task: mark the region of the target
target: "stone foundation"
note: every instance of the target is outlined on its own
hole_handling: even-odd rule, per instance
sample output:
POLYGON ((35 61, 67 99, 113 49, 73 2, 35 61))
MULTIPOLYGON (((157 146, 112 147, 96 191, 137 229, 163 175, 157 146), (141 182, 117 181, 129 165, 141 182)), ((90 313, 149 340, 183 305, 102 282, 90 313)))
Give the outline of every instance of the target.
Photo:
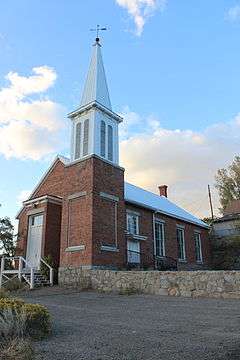
POLYGON ((230 298, 240 298, 240 271, 187 271, 171 272, 149 271, 122 271, 100 270, 89 270, 77 268, 59 268, 59 286, 77 287, 81 289, 91 289, 103 292, 125 292, 132 293, 136 292, 149 294, 175 296, 193 297, 230 298))

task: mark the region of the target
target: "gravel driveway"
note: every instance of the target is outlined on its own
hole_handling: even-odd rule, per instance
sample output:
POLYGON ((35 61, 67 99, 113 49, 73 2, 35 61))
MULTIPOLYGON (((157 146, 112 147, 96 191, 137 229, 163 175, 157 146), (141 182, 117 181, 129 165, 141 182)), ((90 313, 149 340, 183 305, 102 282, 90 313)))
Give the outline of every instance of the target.
POLYGON ((37 360, 62 360, 66 359, 87 360, 151 360, 188 360, 201 359, 233 360, 240 359, 240 301, 234 300, 196 299, 165 297, 145 295, 134 295, 128 296, 87 292, 77 292, 52 288, 33 291, 25 295, 26 300, 33 302, 38 302, 47 306, 53 316, 54 322, 54 328, 53 335, 48 339, 36 344, 38 355, 37 360))

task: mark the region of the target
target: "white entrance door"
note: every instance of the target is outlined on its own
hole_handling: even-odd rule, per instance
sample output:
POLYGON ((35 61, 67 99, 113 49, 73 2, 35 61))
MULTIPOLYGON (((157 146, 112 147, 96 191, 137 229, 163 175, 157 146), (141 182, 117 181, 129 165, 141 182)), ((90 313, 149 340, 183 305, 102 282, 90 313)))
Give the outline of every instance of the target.
POLYGON ((139 241, 136 241, 128 240, 127 244, 128 254, 128 263, 132 263, 139 264, 140 262, 140 245, 139 241))
POLYGON ((28 238, 27 249, 26 260, 29 265, 34 268, 39 268, 40 264, 41 253, 42 239, 43 218, 43 214, 39 215, 34 215, 29 217, 28 238))

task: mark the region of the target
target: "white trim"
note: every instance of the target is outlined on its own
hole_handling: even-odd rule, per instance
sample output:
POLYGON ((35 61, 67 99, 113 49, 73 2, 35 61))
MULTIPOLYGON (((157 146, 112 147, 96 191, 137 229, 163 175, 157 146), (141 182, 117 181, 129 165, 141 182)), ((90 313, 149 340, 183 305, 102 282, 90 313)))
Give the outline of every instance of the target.
POLYGON ((109 194, 104 192, 100 192, 99 195, 105 199, 110 200, 116 202, 120 201, 119 200, 119 197, 118 197, 114 195, 109 194))
POLYGON ((30 200, 28 200, 23 202, 24 205, 29 205, 35 203, 52 202, 52 203, 61 204, 62 202, 62 198, 59 197, 59 198, 53 196, 46 195, 30 200))
POLYGON ((106 245, 102 245, 101 247, 101 251, 117 252, 119 252, 119 248, 115 247, 117 246, 106 245))
POLYGON ((140 230, 139 229, 139 217, 141 217, 137 214, 133 212, 129 213, 131 212, 128 212, 126 213, 127 217, 126 215, 127 229, 127 233, 133 235, 139 235, 140 230), (128 224, 128 218, 130 217, 135 217, 136 219, 136 233, 132 233, 129 231, 128 224))
POLYGON ((109 109, 98 102, 96 101, 92 101, 94 102, 90 102, 90 103, 80 107, 74 111, 73 111, 67 115, 71 119, 75 117, 92 108, 96 108, 104 113, 105 113, 115 120, 119 123, 123 122, 123 118, 109 109))
POLYGON ((176 224, 176 227, 180 229, 184 229, 183 230, 185 229, 185 225, 181 224, 176 224))
POLYGON ((91 158, 95 158, 101 160, 110 165, 117 168, 123 170, 121 171, 125 171, 125 169, 117 164, 118 163, 112 162, 94 153, 91 154, 87 155, 80 159, 76 159, 76 160, 69 161, 69 163, 64 166, 68 167, 74 165, 77 163, 79 163, 91 158))
POLYGON ((87 195, 87 192, 85 191, 80 192, 74 193, 68 196, 68 200, 71 200, 77 198, 82 197, 87 195))
POLYGON ((132 214, 138 216, 142 215, 139 213, 139 212, 131 210, 132 209, 126 209, 126 213, 132 214))
MULTIPOLYGON (((182 232, 183 236, 182 235, 183 245, 183 258, 179 258, 178 256, 178 261, 183 262, 187 262, 186 253, 185 237, 185 231, 183 227, 177 226, 176 231, 176 238, 177 236, 177 230, 180 230, 182 232)), ((177 241, 178 243, 178 238, 177 241)))
POLYGON ((198 235, 199 246, 200 254, 200 260, 197 260, 196 258, 196 263, 201 264, 203 264, 202 246, 202 244, 201 233, 198 231, 194 231, 194 240, 195 256, 196 254, 196 244, 195 235, 198 235))
POLYGON ((80 245, 76 246, 70 246, 65 249, 65 252, 73 252, 86 250, 84 249, 86 248, 85 245, 80 245))
POLYGON ((143 241, 147 240, 148 237, 146 236, 141 235, 137 234, 133 234, 127 231, 125 231, 126 235, 130 237, 131 239, 136 240, 141 240, 139 241, 143 240, 143 241))
MULTIPOLYGON (((164 227, 160 230, 162 230, 162 247, 163 253, 160 255, 156 253, 155 255, 159 257, 164 257, 166 256, 165 245, 165 223, 157 220, 155 218, 154 229, 155 229, 156 224, 161 226, 164 227)), ((155 233, 155 247, 157 250, 157 245, 156 230, 155 233)))

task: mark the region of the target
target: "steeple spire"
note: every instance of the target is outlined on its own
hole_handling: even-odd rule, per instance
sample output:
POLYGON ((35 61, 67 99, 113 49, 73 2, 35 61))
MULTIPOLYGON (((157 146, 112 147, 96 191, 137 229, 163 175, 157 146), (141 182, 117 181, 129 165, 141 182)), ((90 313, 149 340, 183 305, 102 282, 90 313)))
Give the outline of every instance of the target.
POLYGON ((84 106, 88 104, 96 101, 110 110, 112 109, 109 94, 106 77, 105 71, 102 58, 101 51, 101 47, 98 36, 93 46, 93 50, 90 65, 88 72, 87 78, 85 84, 81 102, 81 106, 84 106))
POLYGON ((97 28, 97 37, 93 47, 93 51, 87 77, 85 84, 80 107, 69 114, 72 124, 71 149, 71 157, 72 161, 80 160, 93 155, 100 157, 103 160, 118 165, 119 161, 119 151, 118 128, 119 123, 123 120, 120 116, 112 111, 107 84, 105 72, 101 52, 101 47, 98 36, 98 31, 103 29, 97 28))

